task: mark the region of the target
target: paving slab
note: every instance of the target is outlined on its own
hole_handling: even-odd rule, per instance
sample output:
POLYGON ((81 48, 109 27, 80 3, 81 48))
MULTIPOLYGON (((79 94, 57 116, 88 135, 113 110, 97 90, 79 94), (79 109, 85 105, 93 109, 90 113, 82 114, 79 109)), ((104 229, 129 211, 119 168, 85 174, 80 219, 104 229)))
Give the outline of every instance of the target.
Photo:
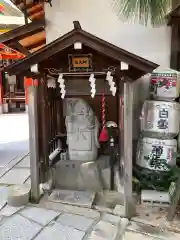
POLYGON ((114 214, 117 215, 122 216, 120 217, 125 217, 125 207, 122 205, 116 205, 113 211, 114 214))
POLYGON ((89 237, 88 236, 88 240, 115 240, 118 232, 118 228, 114 225, 108 222, 102 221, 101 221, 97 223, 93 229, 93 230, 89 237))
POLYGON ((154 237, 145 235, 138 233, 127 231, 126 231, 122 239, 125 240, 159 240, 159 239, 154 237))
POLYGON ((113 215, 108 213, 106 213, 102 215, 102 220, 108 222, 109 222, 114 225, 116 225, 120 224, 121 220, 122 219, 118 216, 113 215))
POLYGON ((54 211, 41 208, 33 207, 27 207, 21 211, 20 214, 21 215, 40 224, 44 226, 46 225, 58 216, 60 215, 60 212, 56 212, 54 211))
POLYGON ((15 167, 22 168, 30 168, 30 156, 28 155, 18 163, 15 167))
POLYGON ((0 178, 0 184, 6 184, 10 185, 17 184, 17 185, 19 184, 23 184, 27 179, 30 175, 30 170, 28 169, 14 168, 12 169, 5 174, 5 175, 0 178))
POLYGON ((31 178, 30 177, 23 183, 30 185, 31 185, 31 178))
POLYGON ((8 172, 20 161, 21 161, 21 160, 26 154, 21 155, 21 154, 17 156, 12 159, 11 160, 11 161, 6 163, 2 168, 1 166, 0 178, 6 174, 8 172))
POLYGON ((63 225, 72 227, 79 230, 83 231, 87 231, 92 225, 94 221, 93 219, 82 216, 71 214, 66 213, 62 215, 56 220, 59 222, 63 225))
POLYGON ((40 231, 42 227, 36 223, 33 222, 19 215, 13 215, 13 216, 5 221, 0 227, 0 239, 3 240, 30 240, 34 238, 40 231))
POLYGON ((73 205, 75 205, 83 207, 87 207, 91 208, 95 197, 95 192, 78 191, 64 190, 54 190, 50 196, 49 196, 48 200, 50 201, 62 203, 73 205))
POLYGON ((157 227, 145 224, 134 222, 132 220, 128 227, 127 225, 127 230, 131 231, 140 232, 138 233, 143 233, 150 236, 159 238, 161 240, 168 240, 166 239, 175 240, 180 239, 180 235, 176 233, 170 232, 164 229, 157 227))
POLYGON ((47 201, 42 206, 40 203, 40 206, 45 207, 43 208, 50 209, 55 211, 59 211, 65 213, 69 213, 77 215, 79 215, 94 219, 96 220, 100 218, 100 212, 97 211, 93 209, 87 208, 76 206, 64 204, 55 202, 51 202, 47 201))
POLYGON ((46 227, 35 239, 36 240, 71 240, 82 240, 85 234, 85 232, 80 231, 71 227, 65 226, 59 223, 53 223, 55 224, 46 227))
POLYGON ((17 155, 10 153, 12 152, 9 153, 5 150, 1 150, 0 153, 0 167, 4 167, 8 165, 7 164, 11 162, 16 156, 17 155))
POLYGON ((0 215, 8 217, 16 213, 25 207, 23 206, 19 207, 15 207, 8 205, 7 205, 3 207, 0 212, 0 215))

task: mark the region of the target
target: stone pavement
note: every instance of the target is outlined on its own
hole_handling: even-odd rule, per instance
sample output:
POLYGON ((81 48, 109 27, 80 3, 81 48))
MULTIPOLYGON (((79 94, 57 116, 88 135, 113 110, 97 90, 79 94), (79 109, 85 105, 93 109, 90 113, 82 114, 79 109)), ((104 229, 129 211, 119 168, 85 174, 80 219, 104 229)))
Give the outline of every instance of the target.
POLYGON ((6 114, 0 115, 0 185, 20 184, 25 182, 29 178, 30 174, 30 167, 29 156, 27 156, 29 151, 28 118, 27 114, 21 114, 6 114))
POLYGON ((13 207, 5 205, 0 212, 0 240, 9 240, 7 239, 15 240, 21 239, 22 240, 29 240, 33 239, 40 240, 47 240, 51 239, 56 240, 62 239, 63 240, 80 240, 84 239, 95 240, 116 240, 120 239, 123 234, 128 223, 128 220, 120 217, 109 214, 100 214, 100 212, 90 209, 85 208, 81 208, 81 215, 73 213, 60 211, 51 210, 30 205, 23 207, 13 207))
POLYGON ((171 232, 144 224, 132 221, 130 222, 126 219, 119 216, 108 213, 100 212, 96 210, 56 203, 54 206, 52 205, 47 208, 40 204, 36 205, 28 204, 30 205, 19 207, 13 207, 6 205, 0 210, 0 239, 3 240, 47 240, 51 239, 56 240, 120 240, 169 240, 180 240, 180 234, 171 232))

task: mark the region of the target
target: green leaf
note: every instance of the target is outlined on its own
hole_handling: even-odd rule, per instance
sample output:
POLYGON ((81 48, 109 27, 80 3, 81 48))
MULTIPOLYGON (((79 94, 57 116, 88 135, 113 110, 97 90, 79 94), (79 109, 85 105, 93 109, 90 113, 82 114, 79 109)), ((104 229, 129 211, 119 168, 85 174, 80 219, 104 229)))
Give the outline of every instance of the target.
POLYGON ((113 0, 113 8, 119 17, 125 20, 129 20, 129 21, 134 23, 136 22, 140 23, 144 25, 150 24, 154 26, 157 26, 165 24, 166 20, 166 16, 169 11, 171 8, 172 0, 113 0))

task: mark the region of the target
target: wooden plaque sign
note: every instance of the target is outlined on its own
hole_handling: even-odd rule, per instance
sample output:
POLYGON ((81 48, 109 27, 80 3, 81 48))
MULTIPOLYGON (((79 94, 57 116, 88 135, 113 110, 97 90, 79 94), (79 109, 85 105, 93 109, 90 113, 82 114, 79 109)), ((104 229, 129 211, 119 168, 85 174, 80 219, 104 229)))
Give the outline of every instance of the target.
POLYGON ((80 55, 69 55, 69 70, 70 72, 75 71, 88 71, 92 70, 92 55, 90 54, 82 54, 80 55))

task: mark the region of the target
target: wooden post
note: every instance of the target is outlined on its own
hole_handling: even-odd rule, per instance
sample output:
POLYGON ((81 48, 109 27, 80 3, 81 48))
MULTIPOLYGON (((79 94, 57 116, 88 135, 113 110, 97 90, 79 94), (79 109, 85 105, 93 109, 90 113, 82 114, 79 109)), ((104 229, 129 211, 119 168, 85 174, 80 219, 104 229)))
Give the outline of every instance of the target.
POLYGON ((4 113, 3 112, 3 85, 2 72, 0 72, 0 114, 4 113))
POLYGON ((28 111, 28 90, 26 86, 26 77, 24 77, 24 84, 25 98, 25 107, 27 113, 28 111))
POLYGON ((179 29, 180 29, 178 24, 174 24, 174 22, 171 27, 171 50, 170 63, 170 67, 179 71, 179 61, 178 59, 180 47, 179 38, 179 31, 180 33, 179 29))
POLYGON ((28 20, 27 7, 26 0, 24 0, 23 3, 24 3, 23 10, 24 16, 25 24, 28 24, 28 20))
POLYGON ((45 76, 44 76, 40 79, 39 92, 39 98, 40 110, 39 108, 40 114, 40 118, 41 124, 40 122, 41 132, 41 150, 42 152, 40 154, 41 172, 41 182, 46 182, 48 177, 49 162, 48 143, 49 138, 48 137, 48 119, 46 119, 52 116, 48 116, 48 111, 47 88, 47 84, 45 76))
POLYGON ((135 204, 133 200, 132 189, 132 170, 133 166, 132 161, 133 163, 132 157, 133 159, 132 152, 133 147, 132 143, 133 133, 132 129, 133 115, 133 83, 132 83, 128 81, 124 83, 123 90, 122 108, 123 110, 123 119, 122 123, 121 123, 123 127, 121 139, 122 142, 121 147, 122 145, 121 151, 124 168, 124 196, 125 216, 129 218, 130 218, 134 215, 135 211, 135 204))
POLYGON ((29 135, 30 155, 30 164, 31 184, 31 197, 32 201, 37 202, 38 202, 40 197, 39 180, 39 158, 38 139, 38 124, 37 99, 37 87, 31 86, 29 86, 28 89, 28 106, 29 126, 29 135))

